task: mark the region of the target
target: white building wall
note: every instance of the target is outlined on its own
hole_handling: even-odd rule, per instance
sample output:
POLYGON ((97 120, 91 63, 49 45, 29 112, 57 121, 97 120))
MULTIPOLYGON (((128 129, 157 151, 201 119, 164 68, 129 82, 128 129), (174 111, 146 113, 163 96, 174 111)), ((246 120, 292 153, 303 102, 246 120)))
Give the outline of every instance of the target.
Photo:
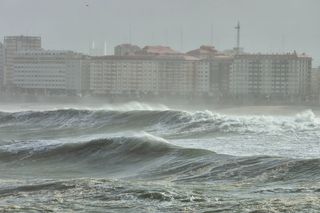
POLYGON ((90 88, 93 93, 98 94, 120 94, 124 95, 135 94, 158 94, 162 93, 179 94, 191 94, 194 90, 194 64, 193 62, 178 60, 179 61, 158 59, 133 59, 119 58, 115 59, 109 58, 99 58, 97 59, 93 59, 90 64, 90 88))
POLYGON ((201 61, 196 62, 195 67, 195 87, 196 93, 200 95, 202 94, 206 94, 210 93, 210 62, 208 61, 203 60, 201 61))
POLYGON ((154 61, 146 60, 105 60, 101 59, 99 60, 92 60, 90 64, 90 88, 94 93, 101 94, 125 94, 154 93, 154 94, 158 92, 158 69, 157 65, 154 61))
POLYGON ((308 95, 310 88, 311 59, 307 57, 290 57, 286 55, 279 55, 278 57, 272 56, 258 56, 255 59, 251 56, 246 57, 244 56, 234 59, 232 66, 230 78, 230 92, 234 95, 248 95, 257 92, 257 94, 269 96, 274 95, 286 95, 292 97, 298 95, 308 95), (253 72, 259 73, 259 69, 261 70, 259 80, 255 81, 258 85, 256 92, 252 86, 249 86, 254 82, 252 79, 254 75, 253 72), (255 63, 256 61, 258 65, 254 69, 251 63, 255 63))
POLYGON ((14 63, 14 69, 13 82, 18 88, 31 89, 39 89, 64 90, 78 92, 85 90, 83 82, 83 73, 89 72, 88 66, 86 72, 84 69, 82 56, 70 51, 60 51, 38 50, 36 51, 22 51, 18 53, 14 63))
POLYGON ((248 94, 248 84, 249 86, 248 77, 248 61, 243 59, 242 60, 238 59, 235 59, 232 65, 230 79, 230 90, 231 94, 239 95, 242 94, 248 94))
POLYGON ((41 37, 33 36, 7 36, 5 37, 4 38, 4 47, 5 49, 4 54, 5 52, 4 59, 4 72, 3 79, 4 85, 7 87, 11 87, 13 82, 14 63, 14 59, 19 51, 32 50, 40 50, 41 48, 41 37))

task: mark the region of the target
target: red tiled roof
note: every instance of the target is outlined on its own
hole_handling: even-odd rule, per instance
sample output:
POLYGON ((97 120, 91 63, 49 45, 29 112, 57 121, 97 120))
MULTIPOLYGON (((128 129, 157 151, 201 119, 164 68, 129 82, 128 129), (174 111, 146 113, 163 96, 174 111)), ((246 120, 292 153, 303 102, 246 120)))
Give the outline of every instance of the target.
POLYGON ((142 49, 141 54, 147 54, 158 55, 175 54, 179 54, 179 52, 174 50, 169 47, 165 46, 146 46, 142 49))

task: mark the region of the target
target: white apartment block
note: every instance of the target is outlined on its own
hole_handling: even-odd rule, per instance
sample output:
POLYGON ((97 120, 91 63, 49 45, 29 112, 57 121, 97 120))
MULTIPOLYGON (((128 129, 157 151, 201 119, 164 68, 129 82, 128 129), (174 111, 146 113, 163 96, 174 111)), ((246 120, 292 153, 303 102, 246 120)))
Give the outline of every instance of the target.
POLYGON ((229 81, 231 69, 232 61, 232 57, 227 56, 223 56, 219 55, 221 56, 216 56, 206 59, 201 60, 196 62, 195 69, 195 91, 197 95, 221 96, 229 95, 229 81))
POLYGON ((196 71, 195 72, 195 82, 196 82, 195 86, 195 90, 197 94, 201 95, 210 93, 210 61, 206 60, 201 60, 196 63, 195 66, 196 71))
POLYGON ((14 60, 14 69, 13 82, 15 86, 21 89, 31 89, 36 90, 38 89, 56 91, 67 91, 76 93, 80 93, 89 89, 89 60, 82 55, 69 51, 39 50, 35 50, 31 51, 22 51, 18 52, 14 60))
POLYGON ((120 57, 116 56, 107 56, 103 57, 97 57, 93 58, 90 64, 90 88, 93 93, 98 94, 120 94, 124 95, 129 94, 157 94, 188 95, 193 92, 194 86, 194 62, 195 58, 186 56, 124 56, 120 57))
POLYGON ((237 96, 253 96, 276 97, 281 97, 294 98, 307 96, 310 94, 311 72, 311 65, 312 59, 304 55, 298 55, 295 53, 291 54, 275 55, 249 54, 239 55, 234 56, 234 60, 232 66, 230 78, 230 93, 237 96))
POLYGON ((19 51, 32 50, 40 50, 41 48, 41 37, 33 36, 24 36, 20 35, 22 36, 5 36, 4 39, 4 70, 3 82, 5 86, 9 87, 12 86, 13 75, 14 67, 14 59, 19 51))
POLYGON ((312 95, 315 97, 313 98, 319 99, 320 97, 320 67, 318 68, 314 68, 312 69, 311 80, 311 87, 312 95))

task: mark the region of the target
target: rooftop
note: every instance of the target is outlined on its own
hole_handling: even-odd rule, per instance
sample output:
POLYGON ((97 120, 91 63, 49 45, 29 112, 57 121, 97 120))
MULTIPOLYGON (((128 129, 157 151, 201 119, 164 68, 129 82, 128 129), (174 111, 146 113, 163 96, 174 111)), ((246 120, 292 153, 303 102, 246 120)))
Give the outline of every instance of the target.
POLYGON ((145 46, 142 50, 137 53, 139 54, 143 54, 160 55, 165 55, 180 54, 182 54, 175 50, 174 50, 167 46, 162 46, 158 45, 160 46, 145 46))

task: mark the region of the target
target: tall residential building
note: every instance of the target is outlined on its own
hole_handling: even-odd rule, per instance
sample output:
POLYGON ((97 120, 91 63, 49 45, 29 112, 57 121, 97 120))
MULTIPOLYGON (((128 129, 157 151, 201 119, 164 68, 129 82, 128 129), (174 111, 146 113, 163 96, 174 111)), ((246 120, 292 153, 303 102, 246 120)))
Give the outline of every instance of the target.
POLYGON ((316 68, 314 68, 312 69, 311 78, 311 91, 313 98, 314 101, 319 103, 320 99, 320 67, 316 68))
POLYGON ((25 51, 20 51, 16 56, 14 60, 14 66, 13 83, 17 87, 24 90, 42 90, 56 92, 82 93, 88 91, 89 87, 89 58, 80 54, 69 51, 38 50, 27 50, 25 51))
POLYGON ((217 97, 224 97, 229 95, 229 82, 233 58, 229 56, 214 56, 214 57, 201 60, 196 63, 195 79, 195 87, 197 95, 207 95, 217 97))
POLYGON ((245 97, 266 98, 266 97, 291 100, 301 100, 309 97, 311 88, 311 74, 312 58, 305 55, 297 55, 295 52, 291 54, 262 55, 264 54, 246 54, 234 56, 230 78, 230 92, 235 96, 245 97))
POLYGON ((195 76, 195 62, 199 60, 199 59, 192 56, 184 55, 175 55, 167 56, 163 55, 162 57, 161 55, 154 58, 158 61, 159 75, 159 94, 166 94, 184 96, 191 96, 194 94, 195 76))
POLYGON ((4 75, 4 81, 3 81, 5 86, 12 86, 14 62, 14 59, 19 51, 32 50, 40 50, 41 48, 41 37, 35 36, 26 36, 20 35, 22 36, 5 36, 4 39, 5 56, 4 75))
POLYGON ((122 56, 135 55, 136 53, 137 52, 141 50, 141 48, 139 46, 130 44, 123 44, 116 46, 114 49, 114 55, 117 56, 122 56))
POLYGON ((140 94, 144 95, 151 94, 168 95, 166 94, 179 95, 191 95, 194 89, 194 61, 197 60, 193 57, 180 55, 181 56, 169 56, 139 55, 134 56, 125 56, 121 57, 117 56, 93 57, 90 66, 90 88, 94 94, 119 94, 123 95, 134 94, 140 94))
POLYGON ((218 97, 227 96, 229 93, 229 82, 231 69, 232 59, 234 59, 230 56, 227 56, 220 53, 216 50, 214 46, 202 45, 200 48, 190 51, 186 54, 202 59, 196 63, 195 81, 195 90, 198 95, 206 95, 218 97))

